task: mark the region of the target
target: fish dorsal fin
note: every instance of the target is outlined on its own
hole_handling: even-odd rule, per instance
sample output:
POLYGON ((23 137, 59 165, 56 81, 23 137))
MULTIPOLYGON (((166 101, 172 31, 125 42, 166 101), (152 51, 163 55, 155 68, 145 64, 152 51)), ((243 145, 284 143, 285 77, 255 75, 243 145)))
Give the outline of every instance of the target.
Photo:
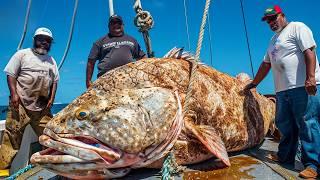
MULTIPOLYGON (((181 59, 193 62, 194 60, 195 62, 195 57, 191 52, 185 51, 184 52, 184 48, 179 48, 175 47, 173 48, 162 57, 165 58, 172 58, 181 59)), ((200 61, 199 60, 198 64, 205 65, 205 64, 200 61)))
POLYGON ((183 52, 183 48, 179 48, 175 47, 173 48, 162 57, 165 58, 181 58, 182 52, 183 52))
POLYGON ((229 166, 231 165, 229 160, 228 156, 224 143, 221 138, 221 137, 217 135, 214 128, 206 125, 196 125, 189 121, 186 121, 185 124, 186 128, 194 134, 205 146, 208 150, 212 153, 226 165, 229 166))

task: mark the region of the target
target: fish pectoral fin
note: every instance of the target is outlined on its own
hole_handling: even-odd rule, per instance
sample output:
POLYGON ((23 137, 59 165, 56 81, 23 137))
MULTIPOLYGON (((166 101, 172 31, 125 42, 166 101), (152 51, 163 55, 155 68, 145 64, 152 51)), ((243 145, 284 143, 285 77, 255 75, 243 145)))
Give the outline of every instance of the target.
POLYGON ((231 165, 229 159, 224 143, 221 138, 221 137, 217 135, 214 128, 209 126, 203 125, 196 125, 189 121, 188 123, 188 120, 185 124, 186 128, 192 132, 204 145, 208 150, 212 153, 226 165, 229 166, 231 165))

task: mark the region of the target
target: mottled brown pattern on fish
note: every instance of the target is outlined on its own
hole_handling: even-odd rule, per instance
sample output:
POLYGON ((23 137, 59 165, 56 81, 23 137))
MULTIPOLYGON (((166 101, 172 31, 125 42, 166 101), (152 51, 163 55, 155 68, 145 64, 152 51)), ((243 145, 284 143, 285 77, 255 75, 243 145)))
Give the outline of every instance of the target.
MULTIPOLYGON (((117 106, 123 90, 130 89, 140 89, 152 87, 160 87, 172 90, 177 90, 183 104, 189 82, 191 63, 185 60, 169 59, 154 59, 144 59, 118 68, 107 73, 98 79, 88 91, 71 103, 72 107, 70 105, 60 113, 64 118, 54 124, 62 126, 61 123, 64 119, 75 119, 74 114, 66 115, 68 112, 72 112, 72 108, 76 107, 80 109, 90 109, 96 117, 89 118, 93 120, 92 125, 92 130, 96 130, 97 134, 96 138, 115 147, 119 147, 127 152, 140 152, 150 144, 156 144, 162 141, 169 130, 171 122, 167 122, 163 127, 156 129, 152 129, 152 125, 149 126, 130 124, 130 122, 118 122, 119 130, 109 129, 114 127, 106 127, 98 121, 96 123, 94 119, 101 119, 113 106, 117 106), (110 97, 105 105, 99 101, 100 97, 110 97), (122 132, 124 126, 130 126, 130 131, 122 132), (103 139, 107 132, 110 139, 103 139), (145 127, 148 131, 141 130, 145 127)), ((190 110, 186 117, 189 117, 196 124, 208 125, 214 128, 225 144, 226 148, 228 152, 242 150, 259 144, 263 139, 274 116, 274 104, 264 97, 253 91, 248 96, 239 95, 245 84, 245 83, 230 76, 203 65, 199 65, 197 71, 196 82, 192 90, 193 94, 191 99, 190 110)), ((177 144, 174 148, 179 150, 175 152, 179 162, 184 164, 197 162, 212 156, 203 146, 199 146, 200 142, 190 134, 186 134, 195 142, 189 142, 177 144), (187 159, 182 155, 186 153, 188 154, 187 159), (199 154, 199 149, 204 151, 199 154)), ((72 132, 76 133, 86 128, 74 126, 73 128, 66 129, 65 132, 72 132)), ((173 109, 158 117, 165 116, 171 116, 177 109, 173 109)), ((181 142, 185 141, 180 138, 181 142)))
MULTIPOLYGON (((224 142, 228 151, 235 151, 254 146, 261 142, 269 126, 268 122, 271 122, 274 115, 274 104, 269 102, 269 100, 254 92, 247 96, 243 96, 239 95, 245 84, 230 76, 205 66, 199 65, 197 72, 196 82, 193 91, 191 107, 191 117, 196 124, 205 124, 214 127, 224 142), (264 118, 269 118, 265 122, 264 118)), ((189 81, 190 73, 190 62, 182 60, 170 59, 146 59, 128 65, 111 72, 98 79, 93 88, 104 88, 107 92, 113 89, 156 87, 162 87, 180 91, 179 92, 182 98, 185 95, 189 81)), ((184 102, 184 97, 181 101, 184 102)))
MULTIPOLYGON (((148 119, 148 112, 136 110, 135 108, 143 108, 140 104, 140 98, 144 96, 148 96, 143 89, 139 92, 142 95, 136 95, 137 91, 128 90, 120 84, 115 83, 112 90, 106 92, 97 90, 99 88, 96 88, 97 94, 94 94, 92 89, 85 93, 74 101, 72 107, 68 106, 55 117, 55 121, 51 122, 49 126, 57 133, 66 133, 90 135, 104 142, 108 142, 111 147, 116 147, 129 153, 137 153, 142 151, 152 144, 156 145, 163 141, 170 128, 173 119, 167 117, 172 117, 176 114, 177 108, 176 99, 173 97, 162 97, 161 100, 166 104, 163 108, 170 106, 171 108, 166 111, 160 112, 152 112, 160 119, 164 119, 158 125, 148 119), (81 112, 87 112, 90 116, 85 120, 92 120, 81 123, 81 120, 77 120, 77 115, 69 112, 81 112), (122 115, 129 116, 130 120, 123 118, 114 118, 113 123, 105 122, 104 119, 113 119, 112 117, 121 116, 122 115), (117 109, 115 111, 113 107, 125 107, 130 102, 136 106, 121 110, 117 109), (71 127, 68 127, 68 123, 64 123, 64 119, 74 119, 75 122, 79 121, 79 123, 73 123, 71 127), (138 118, 137 113, 145 113, 146 120, 142 120, 138 118), (106 100, 102 99, 112 91, 113 94, 106 100), (115 89, 120 86, 123 88, 121 89, 115 89), (165 119, 168 122, 162 123, 165 119), (118 119, 124 119, 120 122, 118 119), (63 115, 63 119, 59 117, 63 115), (131 109, 133 109, 131 114, 131 109)), ((150 96, 154 93, 148 92, 150 96)), ((100 88, 104 88, 102 85, 100 88)))
MULTIPOLYGON (((212 153, 208 152, 207 148, 201 143, 197 141, 184 141, 178 140, 175 144, 173 151, 175 155, 176 163, 181 164, 179 165, 193 164, 201 162, 210 158, 213 157, 212 153)), ((162 158, 157 161, 147 166, 149 168, 161 168, 163 164, 164 158, 162 158)))

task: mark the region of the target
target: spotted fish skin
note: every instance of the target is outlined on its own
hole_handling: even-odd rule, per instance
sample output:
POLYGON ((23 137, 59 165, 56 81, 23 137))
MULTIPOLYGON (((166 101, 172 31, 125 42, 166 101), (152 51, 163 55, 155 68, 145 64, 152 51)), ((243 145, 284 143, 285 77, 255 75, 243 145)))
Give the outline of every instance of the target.
MULTIPOLYGON (((269 128, 270 123, 274 120, 275 104, 265 97, 261 95, 254 90, 244 96, 241 92, 246 84, 242 81, 204 65, 199 65, 196 78, 192 92, 192 96, 190 105, 191 112, 187 115, 196 124, 203 124, 211 126, 217 130, 217 134, 221 137, 228 151, 236 151, 252 147, 260 143, 263 139, 269 128)), ((92 88, 103 89, 108 92, 117 89, 129 89, 155 87, 161 87, 173 90, 178 90, 183 105, 189 81, 191 65, 189 61, 173 59, 150 59, 145 59, 118 69, 109 73, 97 80, 92 88)))
MULTIPOLYGON (((47 160, 43 154, 36 154, 32 160, 62 175, 73 178, 111 178, 125 176, 125 168, 136 168, 145 166, 152 167, 161 167, 163 157, 172 149, 179 164, 191 164, 203 161, 215 156, 223 161, 226 165, 230 165, 227 153, 246 149, 258 145, 262 141, 274 119, 275 105, 272 101, 253 90, 247 93, 243 93, 244 86, 248 83, 248 79, 233 77, 202 64, 198 65, 194 85, 191 90, 192 95, 189 101, 189 110, 183 117, 183 123, 178 123, 184 103, 191 74, 192 58, 183 55, 185 59, 167 58, 148 58, 116 68, 97 79, 88 90, 55 116, 47 125, 45 134, 57 141, 66 143, 69 149, 76 149, 75 146, 83 148, 84 155, 75 157, 75 152, 72 157, 59 155, 59 161, 47 160), (87 137, 85 141, 74 141, 75 137, 87 137), (62 163, 65 158, 75 163, 68 165, 62 163), (83 169, 83 171, 72 172, 67 169, 83 169), (114 172, 108 171, 116 167, 120 171, 114 172), (88 143, 90 138, 95 139, 96 143, 88 143), (95 147, 86 147, 85 143, 95 147), (85 159, 91 158, 90 163, 85 159), (93 176, 94 172, 98 176, 93 176)), ((53 149, 58 150, 58 145, 51 145, 53 149)), ((48 137, 44 137, 42 143, 46 143, 48 137)), ((58 159, 51 156, 54 160, 58 159)))

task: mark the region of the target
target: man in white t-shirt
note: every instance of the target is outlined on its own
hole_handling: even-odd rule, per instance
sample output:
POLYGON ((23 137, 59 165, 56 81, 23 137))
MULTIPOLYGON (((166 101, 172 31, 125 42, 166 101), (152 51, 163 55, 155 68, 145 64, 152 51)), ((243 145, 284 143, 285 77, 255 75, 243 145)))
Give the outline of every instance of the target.
POLYGON ((306 168, 298 175, 303 178, 316 178, 318 174, 320 153, 320 127, 319 123, 320 113, 320 93, 316 91, 320 86, 320 71, 315 49, 316 49, 316 44, 311 31, 306 25, 300 22, 288 22, 280 7, 276 5, 270 8, 266 9, 262 21, 267 22, 269 26, 275 33, 271 39, 264 59, 260 66, 257 74, 252 82, 245 87, 245 91, 255 88, 265 77, 271 68, 273 73, 274 81, 276 92, 276 124, 280 131, 282 136, 279 144, 277 156, 271 156, 272 159, 284 163, 294 164, 299 138, 301 142, 302 154, 301 160, 306 168))
POLYGON ((5 68, 4 71, 7 75, 8 86, 10 91, 9 108, 6 120, 6 127, 0 149, 0 169, 9 168, 13 159, 20 148, 23 134, 26 126, 30 124, 38 136, 41 135, 46 123, 51 119, 52 115, 50 109, 54 101, 59 75, 56 63, 52 56, 48 55, 53 39, 51 31, 46 28, 38 28, 34 35, 33 48, 29 48, 17 51, 11 58, 5 68))

